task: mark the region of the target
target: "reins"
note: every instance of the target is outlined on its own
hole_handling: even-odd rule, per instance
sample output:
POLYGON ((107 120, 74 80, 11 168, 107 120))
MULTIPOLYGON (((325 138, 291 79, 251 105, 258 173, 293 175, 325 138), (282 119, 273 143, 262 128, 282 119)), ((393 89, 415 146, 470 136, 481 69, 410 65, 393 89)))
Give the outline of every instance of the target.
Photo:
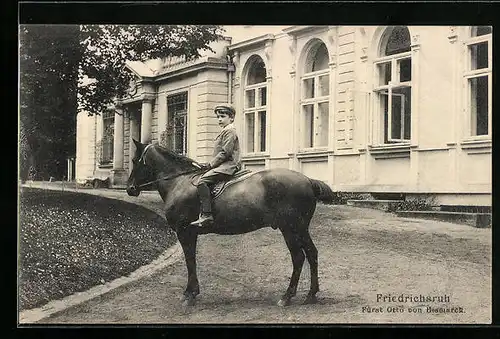
POLYGON ((174 174, 172 175, 163 177, 146 183, 135 186, 135 188, 139 188, 147 186, 153 184, 162 180, 168 180, 173 179, 180 176, 192 173, 198 172, 201 170, 198 168, 196 169, 192 169, 192 170, 174 174))
MULTIPOLYGON (((168 180, 173 179, 180 176, 197 172, 201 172, 202 168, 201 166, 194 162, 191 164, 198 168, 187 171, 183 172, 174 174, 157 179, 152 181, 146 182, 146 183, 134 186, 137 189, 153 184, 162 180, 168 180)), ((139 162, 143 162, 145 166, 146 165, 145 158, 145 156, 149 148, 153 146, 154 145, 150 144, 145 147, 145 148, 142 153, 140 159, 139 157, 139 162)))

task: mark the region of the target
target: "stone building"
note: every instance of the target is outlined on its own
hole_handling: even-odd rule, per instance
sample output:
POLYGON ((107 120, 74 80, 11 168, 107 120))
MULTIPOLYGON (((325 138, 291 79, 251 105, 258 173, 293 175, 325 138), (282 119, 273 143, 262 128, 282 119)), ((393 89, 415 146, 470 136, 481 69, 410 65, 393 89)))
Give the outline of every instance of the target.
POLYGON ((128 63, 127 68, 137 76, 128 97, 117 103, 115 110, 101 116, 88 117, 84 112, 79 114, 77 124, 76 178, 109 177, 114 186, 123 186, 131 169, 131 137, 146 142, 160 142, 178 152, 200 161, 208 161, 214 138, 219 130, 213 111, 215 104, 231 101, 237 109, 235 124, 239 131, 244 167, 255 170, 283 167, 299 171, 311 177, 325 181, 336 191, 377 193, 402 193, 406 195, 433 194, 441 204, 491 206, 492 66, 492 27, 445 26, 226 26, 226 39, 214 44, 214 52, 193 61, 170 59, 128 63))

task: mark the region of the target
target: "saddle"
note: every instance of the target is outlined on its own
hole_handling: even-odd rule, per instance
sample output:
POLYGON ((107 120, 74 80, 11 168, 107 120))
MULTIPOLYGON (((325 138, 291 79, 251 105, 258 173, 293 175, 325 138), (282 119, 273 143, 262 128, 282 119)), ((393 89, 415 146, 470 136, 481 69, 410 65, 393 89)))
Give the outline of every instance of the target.
POLYGON ((219 197, 226 188, 249 177, 251 175, 256 173, 246 169, 237 172, 228 180, 226 181, 221 181, 213 185, 210 185, 210 188, 213 201, 214 200, 219 197))

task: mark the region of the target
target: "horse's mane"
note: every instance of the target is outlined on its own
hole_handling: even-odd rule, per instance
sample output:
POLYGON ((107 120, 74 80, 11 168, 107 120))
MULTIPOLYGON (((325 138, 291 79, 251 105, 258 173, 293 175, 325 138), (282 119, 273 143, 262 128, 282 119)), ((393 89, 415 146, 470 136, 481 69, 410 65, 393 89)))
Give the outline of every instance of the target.
POLYGON ((169 149, 162 146, 157 143, 153 144, 159 152, 161 154, 165 157, 167 157, 173 160, 181 165, 189 166, 191 168, 194 166, 192 162, 197 163, 194 160, 186 156, 178 154, 169 149))

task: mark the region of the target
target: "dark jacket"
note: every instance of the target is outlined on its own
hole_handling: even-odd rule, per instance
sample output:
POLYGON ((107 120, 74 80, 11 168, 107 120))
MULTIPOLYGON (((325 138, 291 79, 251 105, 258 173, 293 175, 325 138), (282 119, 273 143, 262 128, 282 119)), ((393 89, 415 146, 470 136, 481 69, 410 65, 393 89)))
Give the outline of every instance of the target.
POLYGON ((214 151, 213 154, 214 158, 209 162, 214 172, 232 175, 236 172, 241 169, 240 148, 239 141, 236 130, 232 124, 225 127, 215 139, 214 151))

